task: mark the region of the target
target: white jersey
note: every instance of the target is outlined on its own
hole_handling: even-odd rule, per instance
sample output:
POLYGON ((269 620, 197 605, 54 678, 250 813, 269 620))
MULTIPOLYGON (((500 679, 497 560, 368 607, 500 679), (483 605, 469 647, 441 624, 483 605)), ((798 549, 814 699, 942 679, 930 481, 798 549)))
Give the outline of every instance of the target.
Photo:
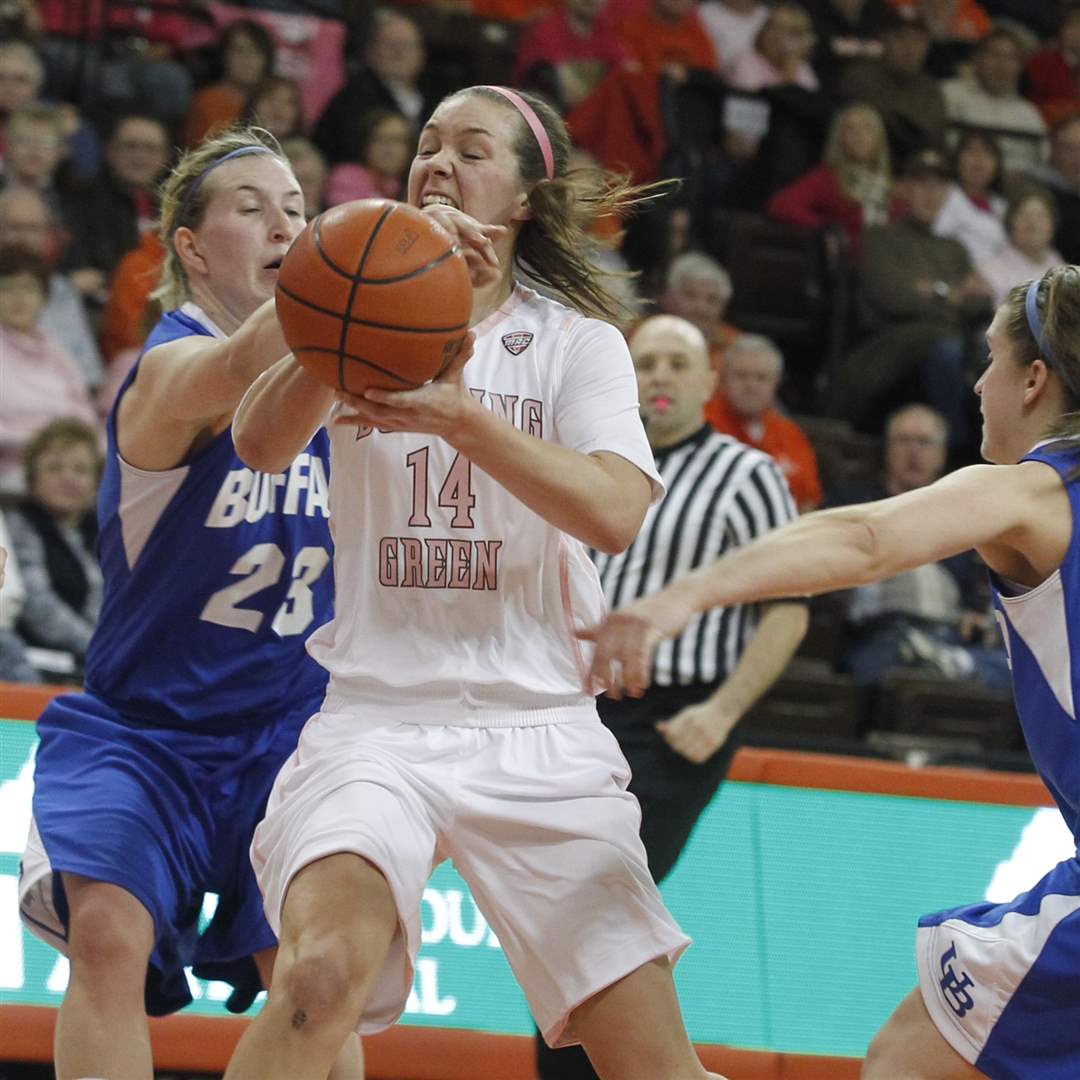
MULTIPOLYGON (((327 708, 340 710, 360 702, 408 706, 418 722, 515 726, 576 718, 594 699, 582 689, 590 658, 574 630, 599 621, 605 609, 598 576, 583 544, 544 520, 437 436, 331 425, 330 501, 335 542, 335 618, 312 635, 308 650, 330 673, 327 708)), ((664 492, 639 418, 636 379, 627 347, 618 330, 518 285, 505 304, 476 327, 476 349, 463 371, 466 387, 481 403, 524 432, 584 453, 607 451, 625 457, 650 477, 656 499, 664 492)))

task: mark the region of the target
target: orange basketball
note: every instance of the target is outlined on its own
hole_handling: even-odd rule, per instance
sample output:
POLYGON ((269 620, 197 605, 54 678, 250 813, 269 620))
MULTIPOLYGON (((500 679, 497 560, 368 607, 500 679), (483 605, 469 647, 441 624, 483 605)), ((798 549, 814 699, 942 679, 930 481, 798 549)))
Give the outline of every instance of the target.
POLYGON ((472 290, 467 265, 456 244, 428 216, 410 205, 383 199, 366 199, 335 206, 316 217, 292 244, 280 267, 276 290, 276 310, 285 338, 297 360, 320 381, 358 395, 370 386, 398 390, 414 389, 441 373, 458 354, 467 330, 472 304, 472 290))

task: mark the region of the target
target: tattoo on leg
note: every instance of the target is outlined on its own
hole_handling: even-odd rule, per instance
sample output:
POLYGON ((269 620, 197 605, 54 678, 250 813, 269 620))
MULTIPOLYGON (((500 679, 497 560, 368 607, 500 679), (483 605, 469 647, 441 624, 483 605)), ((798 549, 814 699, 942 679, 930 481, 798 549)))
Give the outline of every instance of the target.
POLYGON ((301 1029, 307 1021, 307 1017, 306 1012, 302 1009, 297 1009, 294 1013, 291 1019, 291 1024, 294 1029, 301 1029))

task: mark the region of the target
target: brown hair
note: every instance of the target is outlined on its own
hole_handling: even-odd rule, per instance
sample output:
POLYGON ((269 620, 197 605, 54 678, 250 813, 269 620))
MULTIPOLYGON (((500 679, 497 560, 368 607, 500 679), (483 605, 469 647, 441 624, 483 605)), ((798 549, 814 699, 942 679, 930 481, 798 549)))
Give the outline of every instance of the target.
POLYGON ((959 160, 967 148, 974 145, 980 145, 992 155, 995 161, 995 172, 988 185, 988 190, 997 193, 1002 191, 1004 176, 1004 160, 1001 148, 996 139, 988 131, 977 129, 969 129, 960 136, 949 156, 953 176, 959 179, 959 160))
POLYGON ((1069 440, 1080 438, 1080 266, 1066 265, 1048 270, 1039 281, 1036 297, 1036 307, 1042 323, 1041 341, 1037 341, 1026 316, 1026 298, 1032 282, 1028 281, 1013 287, 1007 295, 1004 303, 1008 310, 1006 333, 1016 352, 1019 363, 1025 367, 1041 357, 1050 369, 1058 375, 1066 395, 1067 409, 1044 435, 1069 440))
POLYGON ((164 310, 177 308, 188 299, 188 279, 173 243, 173 237, 178 227, 197 229, 201 223, 213 191, 212 186, 201 183, 202 178, 218 161, 233 152, 248 147, 260 147, 269 151, 292 170, 276 139, 262 128, 238 126, 210 138, 184 153, 162 186, 160 202, 160 236, 166 253, 158 284, 150 298, 160 301, 164 310))
POLYGON ((0 277, 11 277, 23 274, 31 275, 36 279, 42 291, 43 301, 48 298, 51 272, 49 265, 41 256, 22 246, 8 245, 0 249, 0 277))
POLYGON ((279 74, 268 74, 251 90, 241 113, 240 119, 247 124, 261 124, 258 103, 274 92, 283 89, 291 95, 295 113, 292 130, 281 135, 281 139, 304 134, 304 121, 302 93, 299 83, 291 77, 279 74))
POLYGON ((59 108, 51 104, 35 100, 18 107, 9 115, 5 131, 6 137, 10 138, 11 133, 21 127, 38 125, 50 127, 57 138, 58 147, 62 147, 65 141, 65 126, 63 117, 59 108))
POLYGON ((589 258, 590 249, 599 242, 586 231, 595 218, 625 214, 641 203, 668 193, 674 185, 670 182, 635 186, 626 178, 600 168, 569 168, 571 145, 565 125, 556 110, 537 94, 515 90, 532 108, 550 139, 554 167, 552 180, 546 180, 545 164, 536 137, 511 103, 497 92, 477 85, 457 92, 445 100, 467 94, 481 97, 515 113, 520 129, 514 148, 522 179, 529 189, 528 202, 531 214, 519 233, 513 260, 531 277, 550 288, 577 311, 617 323, 636 317, 636 313, 606 285, 604 279, 626 278, 627 274, 604 270, 589 258))
POLYGON ((43 455, 55 448, 64 448, 75 445, 87 445, 92 451, 96 474, 100 478, 103 466, 103 461, 98 430, 88 423, 73 417, 63 417, 52 421, 36 431, 25 443, 21 455, 28 489, 32 486, 39 461, 43 455))
POLYGON ((1056 200, 1052 192, 1045 186, 1032 181, 1026 181, 1011 189, 1004 218, 1004 225, 1007 233, 1011 236, 1012 225, 1016 216, 1029 201, 1039 201, 1047 211, 1056 231, 1058 223, 1059 213, 1056 200))

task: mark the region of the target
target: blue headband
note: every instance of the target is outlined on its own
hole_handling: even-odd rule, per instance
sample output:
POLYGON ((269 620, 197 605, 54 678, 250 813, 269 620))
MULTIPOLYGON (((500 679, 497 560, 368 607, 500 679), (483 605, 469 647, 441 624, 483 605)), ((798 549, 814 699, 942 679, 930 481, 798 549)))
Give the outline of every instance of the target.
POLYGON ((1038 312, 1037 300, 1038 290, 1042 279, 1034 279, 1027 292, 1025 302, 1025 310, 1027 322, 1040 354, 1049 367, 1056 367, 1056 362, 1051 350, 1043 338, 1043 323, 1038 312))
POLYGON ((249 145, 238 148, 226 154, 209 164, 195 179, 182 199, 179 209, 174 220, 178 226, 182 223, 197 193, 206 177, 217 167, 234 159, 253 154, 275 154, 271 148, 264 146, 249 145))

